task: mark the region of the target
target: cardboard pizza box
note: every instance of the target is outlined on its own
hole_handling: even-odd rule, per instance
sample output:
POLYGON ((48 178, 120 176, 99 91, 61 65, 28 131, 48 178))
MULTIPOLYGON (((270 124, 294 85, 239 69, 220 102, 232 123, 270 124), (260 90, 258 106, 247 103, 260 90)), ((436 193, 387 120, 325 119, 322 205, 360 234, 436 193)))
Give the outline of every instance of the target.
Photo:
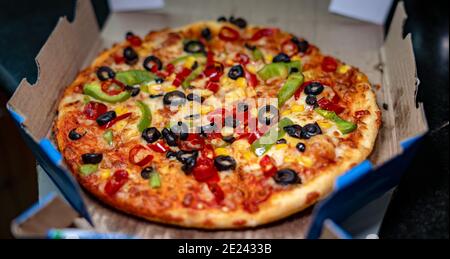
POLYGON ((51 196, 34 207, 12 222, 12 232, 17 237, 62 237, 66 234, 98 238, 105 237, 173 238, 288 238, 349 237, 339 225, 360 208, 380 197, 397 185, 421 139, 428 130, 422 104, 415 102, 418 82, 410 34, 403 38, 403 26, 407 17, 402 1, 398 4, 387 38, 383 39, 383 27, 331 14, 327 10, 329 0, 317 0, 252 1, 190 0, 188 12, 186 5, 169 1, 164 9, 156 11, 112 13, 103 30, 99 30, 90 1, 78 0, 74 22, 70 22, 63 16, 36 58, 39 74, 37 82, 32 85, 24 78, 8 103, 8 109, 24 134, 27 143, 33 151, 39 163, 65 198, 70 207, 57 196, 51 196), (53 142, 51 129, 60 95, 65 87, 70 84, 80 70, 91 62, 100 50, 122 40, 126 31, 131 30, 140 35, 165 27, 175 27, 199 20, 215 19, 224 14, 246 17, 248 23, 275 26, 299 36, 306 38, 321 48, 323 52, 333 55, 359 68, 368 75, 374 86, 379 106, 388 108, 382 110, 383 123, 373 152, 368 159, 347 172, 336 180, 334 190, 328 197, 311 208, 280 221, 252 229, 211 231, 183 228, 149 222, 125 214, 106 206, 82 190, 65 166, 63 158, 53 142), (73 229, 56 232, 53 230, 69 228, 73 229), (112 233, 121 233, 126 235, 112 235, 112 233), (96 236, 92 233, 103 233, 96 236))

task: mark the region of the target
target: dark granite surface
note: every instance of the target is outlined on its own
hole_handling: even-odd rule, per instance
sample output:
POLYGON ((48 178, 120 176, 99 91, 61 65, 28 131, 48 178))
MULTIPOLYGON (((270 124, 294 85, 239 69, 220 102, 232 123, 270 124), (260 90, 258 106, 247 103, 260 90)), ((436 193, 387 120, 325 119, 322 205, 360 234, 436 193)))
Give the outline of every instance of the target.
MULTIPOLYGON (((418 75, 422 82, 419 91, 418 99, 424 103, 430 131, 414 161, 407 171, 398 188, 390 205, 380 232, 381 238, 449 238, 448 220, 449 204, 449 169, 448 165, 449 149, 449 129, 448 125, 449 101, 448 68, 449 49, 448 28, 448 1, 434 1, 406 0, 406 6, 409 17, 406 29, 413 33, 413 43, 417 61, 418 75)), ((28 77, 33 83, 37 73, 34 58, 57 22, 58 17, 65 14, 71 19, 73 15, 74 0, 49 0, 43 1, 16 0, 12 1, 0 1, 0 87, 6 94, 11 95, 21 78, 28 77), (17 42, 26 42, 26 44, 17 44, 17 42)), ((108 12, 106 1, 93 1, 99 23, 103 24, 108 12)))

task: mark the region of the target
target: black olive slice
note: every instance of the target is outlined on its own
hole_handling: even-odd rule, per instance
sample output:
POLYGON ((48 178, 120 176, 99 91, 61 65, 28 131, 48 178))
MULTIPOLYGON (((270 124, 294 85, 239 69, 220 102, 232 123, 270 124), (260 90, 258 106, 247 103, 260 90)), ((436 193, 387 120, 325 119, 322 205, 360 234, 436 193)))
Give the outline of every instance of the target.
POLYGON ((77 140, 83 137, 86 133, 81 134, 77 132, 77 128, 75 128, 71 130, 70 131, 68 135, 69 139, 73 140, 77 140))
POLYGON ((240 77, 243 77, 244 75, 244 70, 242 66, 240 65, 235 65, 230 69, 228 74, 229 78, 234 79, 232 80, 236 80, 240 77))
POLYGON ((184 104, 186 101, 186 96, 183 92, 176 90, 175 91, 169 92, 164 95, 163 100, 164 105, 177 106, 184 104))
POLYGON ((116 118, 116 112, 114 111, 109 111, 102 114, 98 117, 97 117, 96 121, 99 126, 102 126, 106 124, 112 120, 116 118))
POLYGON ((276 172, 276 173, 273 177, 274 181, 278 184, 283 185, 288 185, 292 184, 301 183, 301 180, 298 175, 294 170, 290 169, 284 169, 276 172))
POLYGON ((149 127, 151 128, 146 128, 142 133, 141 135, 144 140, 148 143, 153 143, 157 141, 157 140, 161 138, 161 134, 158 130, 158 129, 154 127, 149 127))
POLYGON ((230 156, 220 155, 221 156, 217 156, 214 160, 214 164, 218 171, 234 170, 236 167, 236 163, 235 159, 230 156))
POLYGON ((177 146, 178 144, 178 138, 176 134, 175 134, 170 130, 166 128, 164 128, 161 133, 164 139, 169 146, 177 146))
POLYGON ((104 81, 108 80, 109 79, 113 79, 115 77, 115 73, 110 67, 104 66, 100 66, 102 67, 99 67, 96 73, 97 76, 99 80, 104 81))
POLYGON ((152 71, 154 66, 158 67, 157 68, 157 70, 161 70, 163 66, 162 62, 158 57, 151 55, 144 59, 143 63, 143 67, 148 71, 152 71))
POLYGON ((131 47, 126 47, 123 52, 124 60, 125 58, 125 63, 129 65, 133 65, 137 63, 139 59, 138 55, 135 50, 131 47))
POLYGON ((304 93, 308 95, 318 95, 323 92, 324 88, 324 87, 321 83, 317 82, 313 82, 309 84, 305 87, 304 93))
POLYGON ((296 138, 300 139, 301 137, 302 131, 302 127, 300 125, 294 124, 296 125, 290 125, 283 128, 286 133, 290 136, 294 138, 296 138))
POLYGON ((141 177, 144 179, 149 179, 150 177, 150 175, 153 171, 153 167, 149 166, 150 167, 145 167, 141 172, 141 177))
POLYGON ((187 41, 184 45, 184 51, 190 53, 201 53, 205 52, 205 49, 203 44, 199 41, 193 40, 189 40, 191 41, 187 41))
POLYGON ((287 54, 283 53, 280 53, 274 57, 272 61, 274 63, 281 63, 279 62, 287 63, 291 61, 289 56, 287 54))
POLYGON ((308 124, 302 127, 301 132, 301 138, 304 139, 308 139, 312 137, 317 135, 322 134, 322 132, 320 126, 316 123, 310 123, 312 124, 308 124))
POLYGON ((97 164, 101 162, 103 157, 104 156, 100 153, 87 153, 82 155, 82 160, 84 164, 97 164))

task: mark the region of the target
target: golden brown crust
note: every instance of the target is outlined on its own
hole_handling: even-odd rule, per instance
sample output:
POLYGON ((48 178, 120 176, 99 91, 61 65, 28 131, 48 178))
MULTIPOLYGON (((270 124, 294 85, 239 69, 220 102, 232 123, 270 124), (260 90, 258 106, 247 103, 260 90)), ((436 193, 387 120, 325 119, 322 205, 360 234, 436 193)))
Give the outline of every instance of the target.
MULTIPOLYGON (((375 97, 366 76, 355 68, 338 61, 339 68, 345 69, 344 73, 324 73, 320 67, 324 57, 317 47, 311 45, 307 54, 302 56, 304 74, 306 81, 312 80, 322 82, 330 87, 341 99, 340 104, 345 106, 345 111, 340 116, 357 124, 357 130, 346 136, 341 135, 333 128, 325 130, 324 135, 304 141, 308 148, 305 153, 297 156, 308 160, 306 162, 298 161, 282 162, 281 168, 289 167, 297 171, 302 180, 302 184, 285 187, 277 186, 271 179, 267 180, 257 172, 246 172, 248 168, 239 165, 235 172, 222 177, 220 184, 227 198, 221 203, 215 201, 206 184, 197 182, 192 176, 183 174, 177 161, 167 161, 164 154, 154 153, 154 164, 160 171, 163 182, 159 189, 149 189, 147 181, 140 178, 141 167, 128 163, 128 152, 132 147, 144 143, 131 125, 137 124, 139 112, 133 101, 129 100, 122 104, 108 104, 108 110, 125 110, 133 114, 121 125, 115 126, 114 147, 108 146, 102 139, 103 130, 96 126, 94 121, 88 121, 83 117, 84 97, 82 90, 84 84, 95 80, 95 70, 102 65, 114 66, 116 70, 123 70, 125 65, 115 65, 115 59, 128 44, 124 42, 100 53, 90 67, 82 71, 71 85, 66 88, 59 106, 59 112, 54 127, 54 133, 59 149, 62 153, 68 166, 82 186, 99 199, 117 209, 149 220, 188 227, 217 229, 253 227, 275 221, 307 208, 331 192, 336 178, 352 167, 365 160, 372 150, 381 122, 381 113, 377 105, 375 97), (88 176, 82 176, 79 169, 81 163, 81 154, 90 152, 102 152, 104 158, 97 172, 88 176), (112 170, 127 170, 130 178, 128 183, 115 195, 105 194, 105 183, 111 178, 112 170), (87 131, 80 142, 68 140, 67 135, 72 128, 83 129, 87 131), (313 164, 307 166, 309 160, 313 160, 313 164)), ((163 63, 167 63, 183 54, 179 47, 182 38, 200 38, 199 33, 205 26, 209 28, 215 38, 223 24, 214 22, 200 22, 175 29, 149 33, 143 40, 143 45, 136 50, 142 58, 152 53, 159 56, 163 63)), ((264 51, 266 55, 277 54, 280 43, 290 38, 289 34, 279 32, 277 39, 264 41, 264 51)), ((266 82, 267 84, 256 87, 253 96, 275 97, 281 82, 266 82)), ((177 115, 165 108, 155 111, 153 126, 161 129, 167 122, 166 118, 177 115)), ((210 48, 222 52, 233 53, 235 47, 215 39, 210 42, 210 48)), ((248 146, 243 140, 232 143, 231 152, 240 160, 248 146)), ((304 115, 292 115, 299 124, 318 120, 318 116, 311 112, 304 115)), ((305 100, 290 100, 282 112, 292 109, 294 105, 305 100)), ((258 27, 249 27, 242 33, 248 36, 257 31, 258 27)), ((138 95, 135 100, 148 101, 148 96, 138 95)), ((285 153, 295 152, 295 145, 289 145, 285 153)), ((249 164, 258 164, 258 158, 253 157, 249 164)), ((274 150, 270 155, 274 157, 280 154, 274 150)), ((226 64, 229 58, 219 58, 226 64)), ((139 69, 140 61, 132 69, 139 69)), ((251 94, 244 89, 247 98, 251 94)), ((226 25, 236 29, 232 24, 226 25)), ((153 108, 155 103, 149 103, 153 108)))

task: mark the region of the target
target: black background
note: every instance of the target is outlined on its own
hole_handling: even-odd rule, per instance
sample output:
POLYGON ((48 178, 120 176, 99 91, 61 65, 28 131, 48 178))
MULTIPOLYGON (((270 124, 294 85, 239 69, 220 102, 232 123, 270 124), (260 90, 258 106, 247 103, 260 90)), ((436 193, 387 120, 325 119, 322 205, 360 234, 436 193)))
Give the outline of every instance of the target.
MULTIPOLYGON (((417 62, 418 76, 422 82, 419 89, 418 100, 424 103, 430 131, 426 137, 421 149, 407 171, 396 191, 387 213, 380 232, 380 238, 449 238, 448 222, 449 200, 449 169, 448 165, 449 149, 448 121, 449 103, 448 64, 448 1, 405 0, 405 4, 409 17, 405 31, 413 33, 413 44, 417 62)), ((3 108, 7 97, 11 95, 22 77, 27 77, 33 83, 37 73, 34 58, 45 41, 61 15, 68 15, 70 20, 73 16, 74 0, 59 1, 55 0, 37 1, 27 0, 1 1, 0 0, 0 84, 3 108)), ((108 13, 106 1, 93 1, 99 23, 103 24, 108 13)), ((17 215, 23 208, 11 208, 1 204, 0 210, 16 210, 11 215, 17 215)), ((0 224, 9 224, 11 218, 2 217, 0 224)), ((8 185, 8 179, 1 178, 0 187, 8 185)), ((0 233, 0 237, 7 237, 10 233, 0 233)), ((6 150, 7 147, 0 143, 0 148, 6 150)), ((19 186, 18 192, 23 193, 19 186)))

